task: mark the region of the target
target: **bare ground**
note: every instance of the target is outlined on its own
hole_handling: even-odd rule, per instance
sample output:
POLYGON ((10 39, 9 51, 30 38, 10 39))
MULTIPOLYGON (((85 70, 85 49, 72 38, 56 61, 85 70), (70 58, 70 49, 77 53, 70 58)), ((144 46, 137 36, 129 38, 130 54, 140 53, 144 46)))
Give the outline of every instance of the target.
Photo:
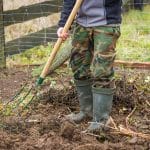
MULTIPOLYGON (((75 89, 71 81, 71 77, 66 69, 63 69, 51 76, 50 80, 53 86, 49 87, 49 83, 46 83, 42 88, 44 94, 40 100, 41 101, 35 101, 31 104, 30 108, 21 115, 9 116, 0 116, 1 120, 0 125, 0 149, 3 150, 72 150, 150 150, 150 102, 149 72, 141 70, 117 70, 116 80, 117 89, 114 98, 113 109, 111 115, 115 123, 111 122, 110 127, 96 134, 88 134, 83 132, 88 125, 89 120, 84 121, 82 124, 75 124, 64 120, 64 116, 70 112, 79 110, 77 97, 75 89), (117 129, 122 129, 127 129, 125 132, 117 129), (117 127, 115 129, 114 123, 117 127), (135 132, 130 133, 131 130, 135 132)), ((26 80, 34 80, 30 74, 31 68, 14 69, 8 70, 2 70, 0 73, 0 96, 3 102, 11 98, 26 80)))

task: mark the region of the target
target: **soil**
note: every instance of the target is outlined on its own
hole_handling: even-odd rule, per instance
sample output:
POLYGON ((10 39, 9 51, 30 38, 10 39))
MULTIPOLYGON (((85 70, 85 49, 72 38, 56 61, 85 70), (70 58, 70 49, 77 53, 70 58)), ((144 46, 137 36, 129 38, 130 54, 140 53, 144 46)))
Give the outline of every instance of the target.
MULTIPOLYGON (((108 128, 96 133, 91 133, 91 134, 84 132, 89 124, 90 120, 86 120, 80 124, 75 124, 64 119, 66 114, 73 112, 77 112, 79 108, 78 100, 75 88, 73 85, 71 76, 67 69, 61 69, 48 77, 49 80, 42 86, 40 99, 33 101, 28 109, 24 111, 21 115, 17 113, 12 116, 0 116, 0 150, 149 150, 150 148, 150 94, 150 86, 149 71, 139 70, 126 70, 116 69, 116 84, 117 88, 114 97, 113 107, 111 115, 115 123, 111 122, 108 128), (117 129, 120 127, 134 131, 134 134, 125 133, 117 129), (48 85, 51 80, 51 86, 48 85), (115 124, 117 128, 116 130, 114 124, 115 124), (143 134, 136 134, 141 133, 143 134)), ((30 74, 32 68, 13 68, 9 69, 1 70, 0 75, 0 99, 4 102, 9 100, 21 87, 26 81, 34 82, 36 78, 32 78, 30 74)))

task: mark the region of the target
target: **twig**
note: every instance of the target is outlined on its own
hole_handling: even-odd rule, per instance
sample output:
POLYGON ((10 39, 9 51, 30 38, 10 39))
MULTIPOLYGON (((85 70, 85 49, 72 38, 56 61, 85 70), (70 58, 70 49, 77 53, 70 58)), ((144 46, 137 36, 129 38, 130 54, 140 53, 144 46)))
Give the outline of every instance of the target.
POLYGON ((146 100, 147 105, 150 107, 150 103, 146 100))
POLYGON ((101 138, 99 135, 93 133, 85 132, 81 132, 84 134, 92 136, 98 138, 96 137, 101 138))
POLYGON ((148 134, 146 134, 135 132, 129 129, 123 128, 120 124, 119 129, 120 133, 127 135, 140 137, 146 139, 150 140, 150 135, 148 134))
POLYGON ((150 62, 132 62, 126 61, 116 60, 114 63, 115 66, 122 66, 126 68, 135 68, 146 69, 150 69, 150 62))
MULTIPOLYGON (((150 62, 132 62, 119 60, 115 60, 114 65, 117 66, 122 66, 126 68, 135 68, 146 69, 150 69, 150 62)), ((13 66, 18 68, 21 67, 37 66, 40 66, 44 64, 31 64, 23 65, 17 64, 13 64, 13 66)))
POLYGON ((126 118, 126 126, 129 130, 129 120, 135 111, 137 107, 136 105, 133 110, 131 112, 126 118))
POLYGON ((111 121, 113 125, 116 130, 118 129, 117 126, 112 117, 110 117, 110 121, 111 121))
MULTIPOLYGON (((114 126, 115 127, 111 127, 107 125, 104 125, 104 127, 108 127, 108 128, 112 129, 119 134, 121 134, 131 136, 135 136, 140 137, 145 139, 150 140, 150 135, 148 134, 141 133, 132 131, 131 129, 122 127, 122 125, 119 125, 118 128, 112 117, 110 117, 110 119, 112 123, 114 126)), ((97 134, 82 132, 84 133, 95 137, 99 137, 99 135, 95 135, 97 134)), ((132 112, 128 115, 128 118, 130 118, 136 109, 136 107, 135 107, 132 112)), ((100 124, 102 125, 101 122, 100 124)))
POLYGON ((93 149, 98 149, 96 148, 101 149, 102 145, 103 144, 93 144, 95 145, 91 144, 87 144, 85 145, 81 145, 77 147, 73 148, 73 150, 79 150, 84 149, 88 149, 89 147, 93 149))
POLYGON ((13 64, 12 66, 17 68, 26 67, 31 67, 40 66, 44 64, 13 64))

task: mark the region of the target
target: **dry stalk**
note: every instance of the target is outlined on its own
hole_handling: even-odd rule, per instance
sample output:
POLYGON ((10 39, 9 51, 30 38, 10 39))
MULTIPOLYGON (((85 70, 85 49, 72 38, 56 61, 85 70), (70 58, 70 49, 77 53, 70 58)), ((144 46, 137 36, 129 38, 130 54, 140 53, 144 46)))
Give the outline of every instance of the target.
MULTIPOLYGON (((104 126, 113 130, 119 134, 121 134, 129 136, 135 136, 146 139, 146 140, 150 140, 150 135, 148 134, 141 133, 130 130, 132 129, 126 128, 125 128, 121 125, 118 126, 118 128, 115 122, 112 117, 110 117, 110 121, 111 121, 114 127, 111 127, 107 125, 104 125, 104 126)), ((97 134, 82 132, 88 135, 90 135, 95 137, 99 137, 99 135, 95 135, 97 134)), ((128 117, 129 119, 131 115, 132 117, 132 115, 136 109, 136 107, 135 107, 132 112, 128 115, 128 117)))
POLYGON ((88 133, 84 132, 81 132, 84 134, 92 136, 98 138, 102 138, 98 135, 93 133, 86 132, 88 133))
POLYGON ((112 117, 110 117, 110 121, 111 121, 113 125, 116 130, 118 129, 117 126, 112 117))
POLYGON ((124 128, 121 126, 119 126, 119 129, 120 133, 125 135, 134 136, 140 137, 145 139, 150 140, 150 135, 148 134, 141 133, 132 131, 132 130, 124 128))
POLYGON ((146 100, 147 105, 150 107, 150 103, 146 100))
POLYGON ((97 148, 101 149, 101 145, 103 144, 93 144, 95 145, 91 144, 84 144, 86 145, 81 145, 73 149, 74 150, 79 150, 89 148, 89 147, 93 149, 97 148))
POLYGON ((126 125, 127 129, 131 129, 129 127, 129 120, 133 114, 136 110, 137 106, 135 106, 133 110, 131 112, 126 118, 126 125))

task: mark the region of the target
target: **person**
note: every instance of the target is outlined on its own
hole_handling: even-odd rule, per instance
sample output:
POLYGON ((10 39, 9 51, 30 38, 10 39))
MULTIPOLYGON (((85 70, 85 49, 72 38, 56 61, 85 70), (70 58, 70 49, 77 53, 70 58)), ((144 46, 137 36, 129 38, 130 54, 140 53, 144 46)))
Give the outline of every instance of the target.
MULTIPOLYGON (((75 19, 76 21, 73 33, 72 44, 72 53, 70 59, 70 65, 72 69, 73 74, 79 100, 80 108, 80 112, 76 114, 73 113, 66 116, 66 118, 77 123, 79 123, 85 119, 92 117, 93 119, 89 126, 87 130, 91 132, 101 129, 103 126, 107 124, 112 107, 113 95, 115 91, 115 85, 113 64, 115 59, 116 53, 115 49, 117 41, 120 35, 121 14, 122 0, 84 0, 81 6, 75 19)), ((60 19, 58 25, 57 35, 64 40, 68 39, 69 33, 62 33, 63 28, 72 10, 76 0, 64 0, 60 19)))

